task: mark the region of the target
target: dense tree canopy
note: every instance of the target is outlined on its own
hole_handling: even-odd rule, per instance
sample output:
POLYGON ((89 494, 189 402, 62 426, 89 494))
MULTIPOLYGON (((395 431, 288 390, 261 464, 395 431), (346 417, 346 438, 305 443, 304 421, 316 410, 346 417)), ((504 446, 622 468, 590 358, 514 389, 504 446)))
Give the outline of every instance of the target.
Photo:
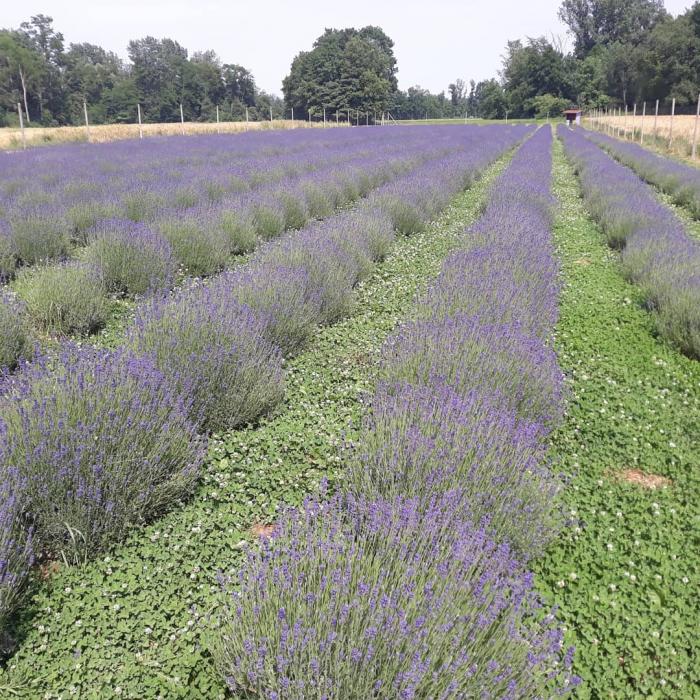
POLYGON ((251 73, 241 65, 223 64, 213 51, 196 52, 190 56, 185 48, 171 38, 159 39, 150 36, 130 41, 127 50, 129 62, 125 63, 115 54, 91 43, 72 44, 66 49, 62 34, 54 30, 52 17, 36 15, 16 29, 0 29, 0 126, 17 120, 17 102, 21 104, 25 122, 47 125, 80 124, 83 120, 83 101, 88 102, 91 121, 98 123, 131 122, 136 120, 137 103, 141 104, 144 119, 148 121, 174 121, 180 119, 180 103, 187 120, 213 120, 218 105, 224 118, 243 119, 247 108, 250 119, 269 119, 271 108, 274 118, 283 116, 284 106, 280 98, 259 92, 251 73))
POLYGON ((294 109, 299 114, 321 114, 324 108, 332 112, 351 109, 366 112, 379 112, 387 109, 397 89, 396 72, 396 60, 393 53, 393 41, 378 27, 368 26, 358 30, 350 28, 340 30, 328 29, 315 41, 312 50, 298 54, 292 63, 289 75, 283 80, 283 92, 287 106, 294 109))

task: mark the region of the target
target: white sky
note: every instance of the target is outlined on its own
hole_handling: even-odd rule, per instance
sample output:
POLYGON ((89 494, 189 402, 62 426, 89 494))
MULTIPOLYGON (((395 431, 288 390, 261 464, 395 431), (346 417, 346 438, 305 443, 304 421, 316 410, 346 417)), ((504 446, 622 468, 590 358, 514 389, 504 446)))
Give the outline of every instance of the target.
MULTIPOLYGON (((64 35, 66 43, 88 42, 100 45, 125 58, 128 40, 148 35, 173 38, 190 51, 214 49, 224 62, 241 64, 251 70, 259 87, 281 95, 281 83, 296 53, 308 49, 325 28, 360 27, 370 24, 381 26, 394 41, 399 71, 399 86, 404 89, 417 84, 438 93, 456 78, 479 80, 496 76, 507 40, 541 35, 564 38, 569 49, 573 43, 556 17, 560 0, 373 0, 95 0, 23 0, 19 2, 0 0, 0 28, 16 27, 32 15, 42 13, 54 17, 54 27, 64 35)), ((666 0, 666 8, 675 16, 692 4, 692 0, 666 0)))

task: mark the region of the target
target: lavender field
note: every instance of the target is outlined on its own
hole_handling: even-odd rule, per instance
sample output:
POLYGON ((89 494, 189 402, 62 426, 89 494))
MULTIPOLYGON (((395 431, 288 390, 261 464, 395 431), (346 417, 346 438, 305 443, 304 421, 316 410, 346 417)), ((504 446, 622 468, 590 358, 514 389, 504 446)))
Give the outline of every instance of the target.
POLYGON ((54 147, 0 156, 0 697, 65 698, 409 698, 697 697, 697 552, 682 548, 697 520, 700 372, 698 245, 649 184, 609 156, 585 132, 500 124, 272 131, 54 147), (615 527, 599 519, 615 512, 615 527))

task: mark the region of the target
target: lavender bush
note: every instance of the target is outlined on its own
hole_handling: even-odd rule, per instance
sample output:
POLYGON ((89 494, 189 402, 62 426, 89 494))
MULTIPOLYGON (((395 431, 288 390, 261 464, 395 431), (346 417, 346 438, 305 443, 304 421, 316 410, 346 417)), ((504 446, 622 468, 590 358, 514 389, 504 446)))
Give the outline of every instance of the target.
POLYGON ((19 296, 26 304, 27 314, 42 331, 50 334, 71 335, 87 335, 100 329, 106 322, 108 307, 99 273, 89 265, 77 263, 67 263, 42 267, 28 268, 20 273, 16 283, 16 289, 19 296))
POLYGON ((0 295, 0 375, 9 370, 14 369, 22 358, 28 358, 32 352, 32 345, 30 340, 25 307, 13 295, 3 291, 0 295))
POLYGON ((623 248, 622 255, 623 268, 629 280, 641 286, 649 307, 654 314, 660 332, 689 356, 700 360, 700 244, 689 236, 682 223, 669 208, 658 201, 649 187, 629 169, 615 161, 581 133, 562 129, 559 133, 567 153, 577 167, 586 204, 590 211, 610 240, 612 231, 615 237, 610 242, 623 248))
POLYGON ((128 335, 128 345, 140 354, 151 356, 157 365, 182 392, 192 397, 190 414, 205 431, 223 431, 254 420, 278 403, 284 394, 280 352, 264 335, 268 320, 235 301, 235 294, 231 284, 222 279, 212 288, 200 286, 169 299, 156 299, 141 308, 128 335))
POLYGON ((66 223, 57 212, 46 215, 26 212, 11 222, 11 232, 12 248, 20 265, 31 265, 41 262, 56 260, 66 257, 69 251, 69 237, 66 223))
POLYGON ((116 208, 113 204, 93 201, 80 201, 73 205, 67 210, 66 215, 71 231, 71 238, 73 243, 80 246, 86 245, 89 239, 89 233, 101 220, 113 218, 118 214, 116 208))
POLYGON ((689 209, 695 218, 700 219, 700 171, 696 168, 652 152, 634 143, 624 142, 596 132, 588 132, 587 137, 601 146, 623 164, 631 168, 644 180, 655 185, 670 195, 676 203, 689 209))
POLYGON ((563 415, 563 377, 549 342, 557 318, 558 270, 551 245, 549 187, 551 135, 543 129, 523 146, 493 187, 484 215, 466 234, 466 248, 452 254, 427 292, 417 302, 416 319, 402 326, 386 343, 378 387, 349 474, 349 487, 353 493, 379 497, 412 496, 423 504, 436 494, 460 487, 466 497, 462 509, 473 521, 486 524, 498 541, 508 541, 523 560, 538 554, 558 531, 561 519, 556 497, 562 487, 561 480, 548 469, 544 446, 547 436, 563 415))
POLYGON ((355 260, 333 241, 323 235, 324 226, 329 224, 319 224, 314 228, 310 229, 292 238, 283 240, 261 252, 258 261, 265 265, 298 267, 306 272, 313 287, 320 296, 320 319, 322 323, 333 323, 348 313, 352 303, 352 289, 358 278, 359 271, 355 260))
POLYGON ((163 196, 156 192, 136 189, 136 190, 128 193, 122 198, 123 210, 123 214, 125 218, 137 223, 142 222, 149 222, 154 220, 157 214, 164 204, 163 196))
POLYGON ((252 215, 244 209, 235 210, 231 209, 224 209, 221 213, 218 220, 218 225, 228 238, 229 244, 229 249, 232 254, 241 254, 251 252, 257 244, 258 238, 252 215))
POLYGON ((102 222, 99 227, 91 236, 91 241, 85 252, 85 259, 98 269, 106 291, 124 295, 139 295, 172 287, 175 264, 170 244, 162 235, 141 224, 136 224, 122 220, 115 219, 102 222))
POLYGON ((17 254, 9 225, 0 221, 0 284, 4 283, 14 275, 18 260, 17 254))
POLYGON ((349 467, 347 487, 352 493, 370 498, 392 499, 403 496, 415 499, 420 507, 426 507, 437 493, 459 491, 463 500, 454 504, 456 511, 472 521, 486 526, 496 539, 509 543, 522 560, 538 556, 561 528, 560 512, 552 506, 562 486, 549 472, 543 441, 546 431, 541 424, 520 418, 503 406, 503 398, 494 386, 491 397, 481 388, 461 394, 439 381, 434 381, 429 387, 402 382, 380 384, 375 393, 370 414, 366 420, 356 454, 349 467))
POLYGON ((483 530, 452 516, 453 496, 437 497, 424 512, 410 500, 335 499, 324 505, 307 500, 301 512, 284 512, 261 552, 251 551, 236 583, 224 581, 228 605, 214 650, 215 659, 232 692, 268 699, 423 698, 487 697, 514 698, 552 697, 545 684, 556 679, 562 691, 572 684, 566 668, 570 657, 561 660, 563 634, 533 593, 531 575, 524 572, 505 545, 496 545, 483 530))
POLYGON ((438 321, 416 321, 403 327, 385 351, 381 376, 389 380, 403 380, 418 384, 430 385, 435 378, 440 378, 462 394, 478 388, 499 392, 505 404, 523 418, 539 420, 546 425, 556 425, 562 416, 563 377, 558 368, 555 352, 535 337, 523 332, 516 324, 502 324, 494 325, 485 323, 478 317, 457 314, 438 321))
POLYGON ((6 456, 4 452, 4 435, 0 431, 0 498, 0 651, 4 651, 7 618, 16 608, 29 572, 34 560, 32 534, 22 521, 24 515, 26 496, 26 485, 16 469, 7 465, 6 456))
POLYGON ((231 245, 229 237, 223 229, 214 225, 208 212, 200 211, 195 214, 176 219, 172 218, 166 219, 156 223, 155 227, 169 242, 175 259, 187 274, 198 277, 210 276, 223 269, 228 261, 231 245))
POLYGON ((321 319, 321 291, 314 287, 307 271, 300 267, 263 265, 251 267, 241 272, 234 272, 229 279, 224 278, 218 283, 228 288, 236 301, 249 307, 266 319, 264 334, 275 346, 279 347, 285 357, 294 355, 304 347, 314 332, 321 319))
POLYGON ((192 488, 203 454, 203 444, 187 416, 190 406, 148 359, 138 358, 126 351, 100 352, 67 344, 55 360, 42 359, 7 381, 5 396, 0 399, 1 433, 6 444, 5 463, 26 481, 28 515, 43 550, 71 561, 80 561, 123 537, 127 530, 177 500, 192 488))

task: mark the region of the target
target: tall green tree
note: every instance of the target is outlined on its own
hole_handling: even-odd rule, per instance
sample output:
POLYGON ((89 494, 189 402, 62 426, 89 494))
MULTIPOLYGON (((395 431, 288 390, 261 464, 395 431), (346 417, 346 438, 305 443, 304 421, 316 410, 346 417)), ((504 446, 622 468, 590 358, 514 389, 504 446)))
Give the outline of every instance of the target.
POLYGON ((31 17, 29 21, 21 23, 19 32, 23 35, 26 45, 34 49, 42 57, 41 77, 37 84, 38 92, 39 117, 43 124, 63 124, 67 122, 65 106, 67 95, 63 81, 65 65, 64 42, 62 33, 55 31, 53 27, 53 18, 42 13, 31 17))
POLYGON ((35 48, 28 44, 25 37, 18 31, 0 30, 0 98, 3 110, 7 113, 14 113, 16 103, 21 101, 27 123, 31 123, 30 108, 31 98, 35 93, 38 98, 44 66, 42 57, 35 48))
POLYGON ((539 96, 548 95, 568 102, 572 98, 574 76, 569 73, 564 55, 544 37, 528 39, 525 45, 519 40, 508 42, 503 62, 502 78, 508 104, 513 116, 522 117, 534 116, 538 108, 533 99, 539 96))
POLYGON ((559 10, 559 18, 569 29, 575 40, 575 53, 580 58, 585 57, 595 46, 606 45, 618 42, 625 44, 639 43, 647 32, 651 30, 657 23, 669 17, 662 0, 563 0, 559 10))
POLYGON ((386 110, 397 88, 396 73, 396 60, 393 53, 393 41, 378 27, 369 26, 358 30, 351 28, 338 30, 328 29, 315 41, 312 50, 298 54, 292 63, 289 75, 283 80, 283 92, 287 106, 296 110, 297 114, 322 113, 324 108, 331 111, 347 109, 375 112, 386 110))
POLYGON ((185 83, 188 59, 187 50, 174 40, 166 38, 161 40, 148 36, 142 39, 130 41, 128 45, 128 55, 133 64, 132 73, 145 117, 148 121, 163 122, 179 120, 179 109, 185 95, 185 83))

